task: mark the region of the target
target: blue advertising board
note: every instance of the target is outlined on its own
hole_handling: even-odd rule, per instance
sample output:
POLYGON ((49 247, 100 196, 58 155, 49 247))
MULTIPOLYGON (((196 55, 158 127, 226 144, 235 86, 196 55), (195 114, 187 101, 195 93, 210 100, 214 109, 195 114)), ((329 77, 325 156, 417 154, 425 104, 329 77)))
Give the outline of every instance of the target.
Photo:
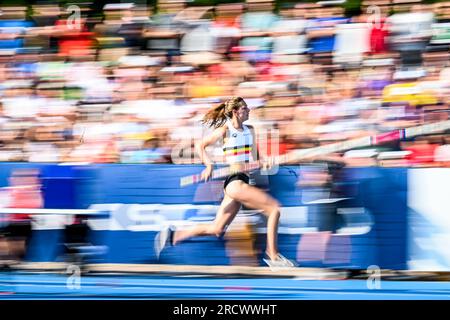
MULTIPOLYGON (((200 172, 204 167, 196 165, 136 165, 116 164, 74 165, 11 163, 2 163, 0 167, 0 186, 7 186, 7 178, 14 169, 22 167, 37 168, 41 170, 45 208, 70 209, 94 209, 109 213, 108 217, 92 217, 88 222, 90 229, 90 243, 108 248, 99 261, 110 263, 158 263, 223 265, 244 263, 257 265, 262 263, 261 257, 265 249, 265 218, 257 212, 244 208, 223 237, 204 237, 192 238, 162 252, 160 258, 156 258, 153 245, 156 234, 164 225, 172 225, 180 229, 213 220, 223 193, 222 181, 213 181, 181 188, 179 182, 180 177, 200 172)), ((304 168, 296 166, 281 166, 276 175, 257 177, 258 185, 268 190, 281 204, 281 215, 279 229, 279 247, 282 254, 298 262, 299 266, 309 266, 358 269, 364 269, 371 265, 392 269, 405 269, 407 261, 407 169, 369 168, 345 168, 338 182, 343 192, 339 199, 323 195, 311 202, 311 190, 299 186, 304 168)), ((45 229, 47 220, 34 225, 34 231, 27 258, 32 261, 53 261, 62 258, 65 223, 45 229)))

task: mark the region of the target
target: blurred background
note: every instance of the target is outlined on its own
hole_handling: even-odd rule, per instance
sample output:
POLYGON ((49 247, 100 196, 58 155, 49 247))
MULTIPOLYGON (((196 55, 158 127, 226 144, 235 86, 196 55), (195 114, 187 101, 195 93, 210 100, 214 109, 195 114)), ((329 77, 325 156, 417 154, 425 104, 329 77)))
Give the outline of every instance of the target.
MULTIPOLYGON (((1 7, 0 23, 1 141, 1 161, 126 163, 196 163, 189 140, 201 138, 203 131, 198 122, 206 109, 231 96, 242 96, 252 109, 250 123, 259 128, 277 128, 280 135, 280 153, 431 122, 446 120, 448 116, 449 71, 448 60, 450 6, 448 2, 424 3, 420 1, 323 1, 315 3, 297 2, 250 1, 242 3, 219 3, 204 1, 173 1, 124 3, 80 2, 53 4, 44 1, 1 7), (174 150, 194 157, 172 157, 174 150)), ((446 136, 441 134, 378 149, 372 157, 359 153, 344 154, 357 166, 381 162, 385 165, 444 165, 446 136), (382 151, 408 151, 393 153, 383 157, 382 151)))
MULTIPOLYGON (((183 176, 199 173, 203 168, 192 147, 208 130, 199 121, 207 109, 232 96, 242 96, 251 109, 249 122, 260 132, 276 133, 276 148, 271 135, 262 140, 265 153, 285 153, 450 119, 450 2, 407 0, 278 1, 250 0, 244 2, 207 0, 126 2, 96 1, 3 1, 0 7, 0 187, 1 217, 0 256, 6 266, 37 262, 233 265, 260 266, 265 236, 264 218, 251 210, 243 210, 225 237, 193 239, 164 251, 159 258, 154 254, 153 239, 164 224, 182 228, 213 219, 223 193, 221 180, 181 188, 178 183, 183 176)), ((282 165, 274 175, 254 177, 257 185, 269 191, 281 204, 280 251, 303 266, 362 270, 373 264, 383 269, 450 271, 448 197, 445 193, 450 183, 450 130, 338 152, 313 163, 282 165)), ((221 148, 210 148, 217 162, 221 162, 221 148)))

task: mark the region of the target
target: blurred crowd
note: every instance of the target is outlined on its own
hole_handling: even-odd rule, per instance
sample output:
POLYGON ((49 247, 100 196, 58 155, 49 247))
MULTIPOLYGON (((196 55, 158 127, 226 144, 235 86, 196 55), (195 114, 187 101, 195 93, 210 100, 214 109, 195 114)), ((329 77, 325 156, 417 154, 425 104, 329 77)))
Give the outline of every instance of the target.
MULTIPOLYGON (((427 4, 412 0, 379 0, 362 2, 360 15, 347 16, 342 6, 331 1, 282 5, 276 11, 273 2, 265 0, 248 0, 242 3, 222 4, 206 7, 189 5, 183 1, 160 1, 155 9, 139 3, 105 4, 101 15, 93 14, 92 4, 86 3, 64 7, 53 4, 38 4, 27 7, 2 7, 0 18, 0 161, 128 163, 198 163, 192 149, 193 143, 206 133, 199 120, 207 109, 232 96, 242 96, 252 110, 249 122, 259 131, 278 130, 281 153, 448 119, 450 104, 450 2, 427 4)), ((396 141, 376 147, 346 151, 341 154, 351 166, 445 166, 450 163, 450 136, 444 132, 405 141, 396 141)))

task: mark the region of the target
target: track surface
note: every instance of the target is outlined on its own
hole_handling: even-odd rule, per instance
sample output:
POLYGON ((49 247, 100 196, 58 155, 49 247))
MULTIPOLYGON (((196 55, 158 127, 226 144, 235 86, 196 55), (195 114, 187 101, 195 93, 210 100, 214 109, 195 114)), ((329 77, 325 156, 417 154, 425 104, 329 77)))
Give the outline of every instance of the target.
POLYGON ((5 299, 253 299, 257 299, 334 300, 402 300, 406 299, 441 300, 450 300, 450 282, 400 281, 380 281, 380 289, 369 289, 367 280, 304 280, 292 278, 225 278, 192 276, 176 277, 165 277, 138 275, 87 275, 81 277, 79 289, 71 277, 60 274, 43 274, 12 272, 0 273, 0 300, 5 299))

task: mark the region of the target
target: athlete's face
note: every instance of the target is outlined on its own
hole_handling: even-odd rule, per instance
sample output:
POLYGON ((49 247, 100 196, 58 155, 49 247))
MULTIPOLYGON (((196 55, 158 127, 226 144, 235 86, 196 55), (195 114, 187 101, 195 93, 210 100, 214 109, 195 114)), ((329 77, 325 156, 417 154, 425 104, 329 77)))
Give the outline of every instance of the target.
POLYGON ((248 107, 244 102, 239 109, 234 112, 236 112, 236 116, 243 122, 247 120, 248 120, 249 116, 250 109, 248 107))

